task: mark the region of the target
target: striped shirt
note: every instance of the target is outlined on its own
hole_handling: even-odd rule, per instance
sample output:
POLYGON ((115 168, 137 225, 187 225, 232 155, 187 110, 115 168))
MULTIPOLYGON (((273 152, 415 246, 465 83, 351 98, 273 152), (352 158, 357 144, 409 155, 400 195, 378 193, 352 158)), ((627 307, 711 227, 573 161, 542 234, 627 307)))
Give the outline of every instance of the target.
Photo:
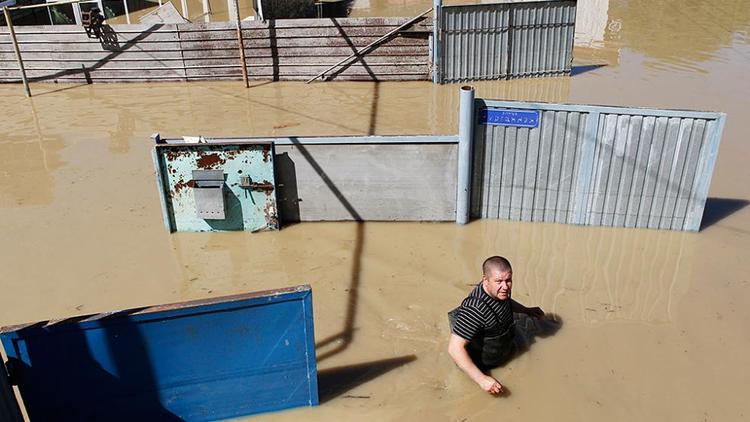
POLYGON ((510 298, 506 300, 502 300, 494 299, 485 292, 480 282, 471 292, 468 297, 464 299, 460 307, 453 330, 455 334, 469 341, 477 337, 494 336, 502 334, 508 330, 513 324, 513 316, 510 298))

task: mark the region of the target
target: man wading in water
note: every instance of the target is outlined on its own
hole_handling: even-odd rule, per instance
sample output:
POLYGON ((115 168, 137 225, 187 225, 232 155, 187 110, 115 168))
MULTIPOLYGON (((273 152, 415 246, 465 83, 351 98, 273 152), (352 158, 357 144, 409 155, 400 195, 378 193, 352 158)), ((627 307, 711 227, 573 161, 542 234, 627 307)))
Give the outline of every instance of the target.
POLYGON ((515 333, 514 312, 538 318, 544 316, 544 312, 538 307, 528 308, 511 299, 512 269, 509 260, 499 256, 494 256, 486 259, 482 266, 483 275, 481 281, 462 302, 460 306, 448 313, 452 333, 448 348, 449 354, 458 366, 462 370, 484 390, 494 395, 503 393, 503 386, 499 381, 484 372, 508 361, 516 350, 514 339, 515 333))

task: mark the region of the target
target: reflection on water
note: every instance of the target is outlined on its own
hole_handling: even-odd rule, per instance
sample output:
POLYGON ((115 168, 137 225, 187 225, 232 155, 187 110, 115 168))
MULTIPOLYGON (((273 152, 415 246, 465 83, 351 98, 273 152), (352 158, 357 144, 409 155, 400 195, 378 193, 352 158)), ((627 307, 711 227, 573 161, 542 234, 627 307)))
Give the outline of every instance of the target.
POLYGON ((25 133, 7 134, 0 139, 0 208, 8 208, 51 204, 54 194, 54 181, 53 172, 63 164, 58 154, 63 145, 61 137, 57 136, 44 135, 42 131, 34 102, 30 100, 26 105, 23 122, 27 129, 25 133))
MULTIPOLYGON (((649 0, 614 1, 610 5, 610 30, 608 34, 608 41, 614 42, 644 55, 650 59, 646 65, 663 70, 684 70, 703 73, 708 72, 701 63, 717 59, 718 51, 736 42, 748 44, 747 32, 750 27, 750 2, 745 0, 703 1, 666 0, 657 2, 649 0)), ((750 56, 745 56, 743 61, 747 64, 750 56)))

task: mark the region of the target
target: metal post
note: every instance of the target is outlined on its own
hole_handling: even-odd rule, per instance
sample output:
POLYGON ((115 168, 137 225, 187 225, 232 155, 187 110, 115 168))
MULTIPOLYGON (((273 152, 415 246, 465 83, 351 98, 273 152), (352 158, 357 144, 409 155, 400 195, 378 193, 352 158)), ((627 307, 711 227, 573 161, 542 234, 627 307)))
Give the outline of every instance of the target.
POLYGON ((432 66, 433 64, 432 75, 433 83, 440 83, 440 67, 441 63, 440 58, 441 51, 440 50, 440 37, 442 4, 442 0, 433 0, 433 33, 432 66))
POLYGON ((189 16, 188 5, 186 0, 181 0, 181 5, 182 13, 184 18, 189 20, 189 16))
POLYGON ((227 0, 228 10, 228 20, 231 21, 236 20, 234 19, 239 20, 239 15, 238 11, 239 7, 236 1, 234 0, 227 0), (238 10, 233 10, 236 9, 238 10))
POLYGON ((242 70, 242 74, 246 89, 249 88, 249 84, 245 51, 243 38, 241 24, 239 4, 239 0, 233 0, 235 12, 236 23, 240 57, 240 62, 242 70))
POLYGON ((12 41, 18 65, 21 75, 26 97, 31 97, 30 87, 29 86, 24 66, 20 50, 12 22, 10 12, 7 6, 3 8, 4 15, 10 36, 12 41))
POLYGON ((474 88, 470 86, 462 86, 460 92, 459 126, 458 143, 458 161, 456 217, 456 223, 460 224, 464 224, 468 223, 470 216, 472 157, 473 131, 475 122, 474 117, 474 88))
POLYGON ((202 0, 202 4, 204 17, 204 22, 210 22, 210 17, 211 11, 209 3, 209 0, 202 0))
POLYGON ((74 3, 73 5, 72 3, 73 12, 74 16, 75 24, 81 26, 82 24, 82 20, 81 22, 82 16, 82 12, 79 3, 74 3))
POLYGON ((126 20, 127 24, 131 24, 131 23, 128 6, 127 4, 127 0, 122 0, 124 8, 124 11, 126 16, 126 20))

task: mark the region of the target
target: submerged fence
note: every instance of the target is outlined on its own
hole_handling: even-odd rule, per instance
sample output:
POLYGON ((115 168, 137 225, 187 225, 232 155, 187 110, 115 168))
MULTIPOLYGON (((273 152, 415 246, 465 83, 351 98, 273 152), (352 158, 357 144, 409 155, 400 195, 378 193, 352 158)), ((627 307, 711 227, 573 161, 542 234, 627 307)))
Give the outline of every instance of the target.
POLYGON ((514 220, 555 222, 602 226, 651 228, 695 231, 699 229, 726 116, 722 113, 481 100, 477 100, 475 106, 472 216, 480 218, 501 218, 514 220))
MULTIPOLYGON (((494 218, 587 225, 697 231, 700 226, 726 115, 721 113, 474 99, 472 87, 461 89, 458 136, 406 136, 296 137, 274 138, 157 139, 156 149, 164 153, 184 147, 205 149, 201 158, 182 164, 180 168, 156 164, 159 178, 183 174, 178 182, 158 186, 165 204, 186 194, 198 198, 200 182, 195 170, 220 169, 219 182, 242 187, 233 175, 232 157, 222 159, 219 153, 229 145, 268 144, 270 155, 262 161, 274 167, 275 186, 267 186, 268 192, 275 188, 275 216, 282 221, 455 221, 462 224, 473 218, 494 218)), ((234 187, 235 192, 223 199, 228 215, 233 203, 258 201, 260 196, 247 195, 234 187)), ((184 214, 193 217, 201 209, 188 200, 184 214)), ((245 177, 256 163, 246 161, 241 166, 245 177)), ((218 220, 208 225, 219 230, 232 229, 218 220)), ((165 206, 165 221, 172 219, 169 206, 165 206)), ((244 188, 255 189, 250 179, 244 188)), ((170 231, 180 228, 169 224, 170 231)))
MULTIPOLYGON (((83 27, 71 25, 15 27, 16 34, 28 77, 30 81, 93 82, 235 80, 242 78, 237 34, 235 22, 104 26, 98 38, 90 38, 83 27)), ((251 79, 276 80, 307 80, 403 24, 409 18, 344 18, 340 19, 299 19, 241 22, 248 73, 251 79)), ((427 80, 430 76, 428 36, 431 32, 431 20, 426 18, 383 42, 366 56, 347 66, 334 69, 327 76, 341 80, 427 80)), ((7 27, 0 29, 0 82, 16 82, 21 80, 7 27)))
MULTIPOLYGON (((440 0, 435 0, 433 18, 390 18, 292 19, 240 22, 247 72, 250 79, 273 80, 310 80, 324 72, 327 79, 376 81, 385 80, 432 80, 440 83, 476 80, 562 75, 570 74, 577 0, 554 0, 457 6, 442 6, 440 0)), ((23 26, 16 28, 18 47, 30 81, 108 82, 151 81, 236 80, 242 77, 239 42, 235 23, 210 23, 105 25, 93 32, 75 25, 23 26)), ((0 33, 0 82, 15 82, 21 78, 8 28, 1 28, 0 33)))

